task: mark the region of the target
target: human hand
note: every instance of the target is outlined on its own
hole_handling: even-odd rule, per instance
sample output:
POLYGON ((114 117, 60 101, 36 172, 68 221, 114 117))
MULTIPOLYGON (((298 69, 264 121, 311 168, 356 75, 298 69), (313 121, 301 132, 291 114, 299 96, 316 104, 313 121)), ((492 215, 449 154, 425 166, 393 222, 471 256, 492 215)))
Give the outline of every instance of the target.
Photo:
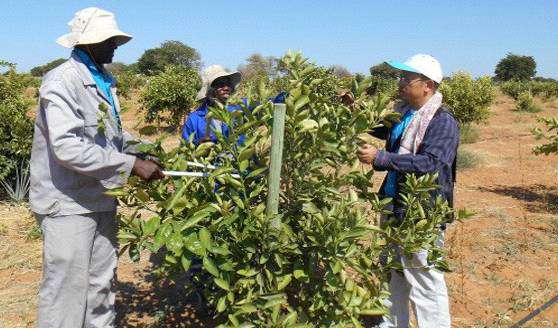
POLYGON ((161 179, 165 176, 162 172, 161 167, 156 163, 150 160, 143 160, 139 158, 136 158, 132 171, 133 174, 137 176, 146 181, 157 179, 161 179))
POLYGON ((358 148, 357 155, 358 157, 361 162, 367 164, 372 164, 374 161, 378 153, 378 149, 373 146, 368 144, 364 144, 364 145, 358 148))

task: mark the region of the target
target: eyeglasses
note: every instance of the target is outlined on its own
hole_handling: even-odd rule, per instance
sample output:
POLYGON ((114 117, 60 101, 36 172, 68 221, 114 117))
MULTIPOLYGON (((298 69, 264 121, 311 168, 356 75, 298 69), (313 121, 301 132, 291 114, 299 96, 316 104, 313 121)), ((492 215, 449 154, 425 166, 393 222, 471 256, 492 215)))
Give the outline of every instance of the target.
POLYGON ((421 76, 410 76, 403 73, 401 73, 398 78, 398 81, 401 83, 410 84, 416 81, 426 81, 427 79, 421 76))

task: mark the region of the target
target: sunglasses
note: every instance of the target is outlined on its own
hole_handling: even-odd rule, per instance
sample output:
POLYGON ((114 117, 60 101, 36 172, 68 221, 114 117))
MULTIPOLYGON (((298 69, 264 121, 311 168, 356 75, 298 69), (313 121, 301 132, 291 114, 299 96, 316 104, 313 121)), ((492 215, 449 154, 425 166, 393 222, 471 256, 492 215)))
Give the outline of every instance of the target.
POLYGON ((425 77, 421 76, 410 76, 406 74, 402 73, 401 73, 398 78, 398 81, 407 84, 409 84, 416 81, 424 81, 429 80, 425 77))

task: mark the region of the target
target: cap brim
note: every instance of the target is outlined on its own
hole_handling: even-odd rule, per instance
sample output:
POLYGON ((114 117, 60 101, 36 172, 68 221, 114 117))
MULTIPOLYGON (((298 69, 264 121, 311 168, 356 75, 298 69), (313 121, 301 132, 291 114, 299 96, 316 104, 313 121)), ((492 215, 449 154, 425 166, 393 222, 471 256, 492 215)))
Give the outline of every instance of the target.
POLYGON ((394 61, 386 61, 385 63, 394 68, 398 70, 406 71, 416 73, 420 73, 415 69, 403 63, 398 62, 394 61))
POLYGON ((96 33, 89 35, 81 35, 81 36, 76 33, 69 33, 62 36, 56 40, 57 43, 67 48, 71 48, 77 45, 94 44, 102 42, 113 37, 115 38, 117 47, 129 42, 132 38, 132 36, 119 30, 115 29, 110 29, 108 30, 100 31, 96 33))

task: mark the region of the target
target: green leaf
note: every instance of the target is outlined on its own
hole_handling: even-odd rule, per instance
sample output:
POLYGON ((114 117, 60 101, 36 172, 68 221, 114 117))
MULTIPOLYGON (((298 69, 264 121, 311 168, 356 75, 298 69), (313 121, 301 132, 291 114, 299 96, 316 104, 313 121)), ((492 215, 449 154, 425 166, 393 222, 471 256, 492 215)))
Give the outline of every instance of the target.
POLYGON ((208 257, 207 256, 203 258, 203 267, 211 274, 216 277, 219 277, 219 271, 212 260, 208 257))
POLYGON ((202 228, 199 232, 199 239, 202 246, 203 247, 207 250, 211 250, 212 246, 211 234, 207 228, 202 228))
POLYGON ((181 264, 184 271, 188 271, 190 267, 191 263, 190 259, 186 258, 184 254, 181 257, 181 264))
POLYGON ((296 112, 301 108, 307 104, 308 104, 310 100, 308 96, 306 95, 304 95, 297 99, 294 105, 294 112, 296 112))
POLYGON ((214 281, 216 285, 225 290, 228 291, 230 290, 230 287, 228 282, 220 278, 214 278, 214 281))
POLYGON ((289 283, 290 283, 292 279, 292 275, 290 274, 283 276, 281 280, 279 282, 277 286, 277 290, 282 290, 286 287, 287 287, 289 283))
POLYGON ((216 308, 219 313, 223 313, 226 308, 226 296, 224 296, 220 298, 217 304, 217 308, 216 308))
POLYGON ((294 270, 293 275, 294 273, 294 277, 298 280, 302 280, 300 279, 307 277, 306 273, 302 270, 300 269, 296 269, 298 270, 294 270))

